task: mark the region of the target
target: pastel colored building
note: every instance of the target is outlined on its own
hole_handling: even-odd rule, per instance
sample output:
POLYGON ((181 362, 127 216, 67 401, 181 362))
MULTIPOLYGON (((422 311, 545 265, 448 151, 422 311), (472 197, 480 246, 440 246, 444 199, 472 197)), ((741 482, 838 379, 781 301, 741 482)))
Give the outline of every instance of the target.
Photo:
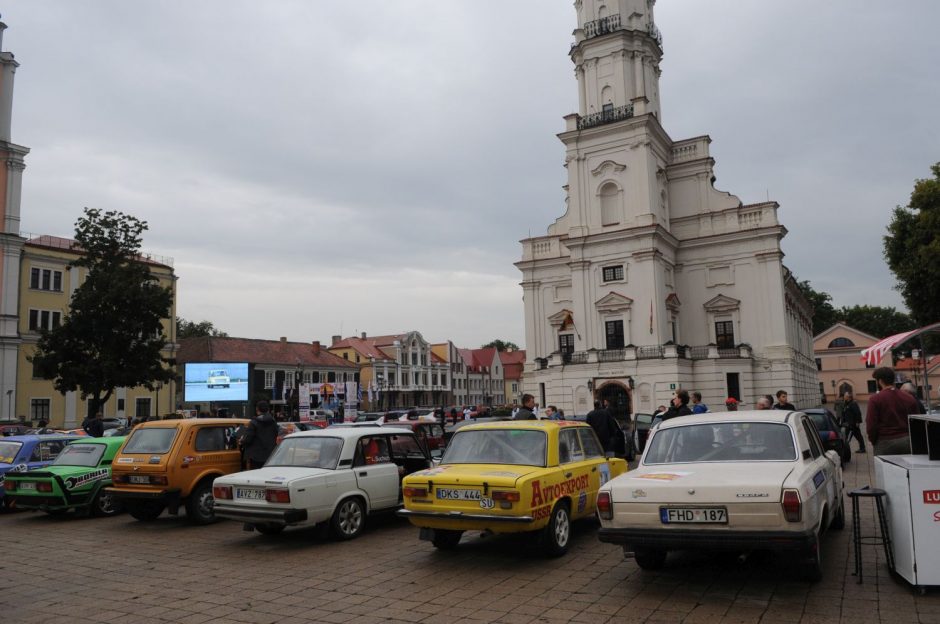
MULTIPOLYGON (((881 339, 839 322, 815 336, 813 342, 818 378, 819 393, 830 405, 842 397, 846 391, 851 391, 858 402, 866 402, 871 394, 878 391, 872 376, 874 366, 867 365, 861 356, 861 351, 877 343, 881 339)), ((891 365, 889 360, 885 365, 891 365)))

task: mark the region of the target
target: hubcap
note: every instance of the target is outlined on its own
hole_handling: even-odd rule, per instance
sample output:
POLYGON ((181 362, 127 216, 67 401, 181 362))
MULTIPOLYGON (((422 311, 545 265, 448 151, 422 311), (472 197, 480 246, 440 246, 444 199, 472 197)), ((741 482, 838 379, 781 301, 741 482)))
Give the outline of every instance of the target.
POLYGON ((99 511, 103 514, 107 515, 112 513, 114 509, 113 500, 110 494, 103 494, 99 496, 98 505, 99 511))
POLYGON ((203 516, 208 517, 212 515, 214 507, 214 499, 211 492, 205 492, 200 499, 198 507, 200 512, 203 516))
POLYGON ((569 536, 570 526, 568 517, 562 508, 555 515, 555 539, 558 546, 564 547, 567 543, 569 536))
POLYGON ((341 507, 340 516, 340 527, 344 534, 352 534, 358 531, 362 518, 362 514, 358 505, 352 502, 347 502, 341 507))

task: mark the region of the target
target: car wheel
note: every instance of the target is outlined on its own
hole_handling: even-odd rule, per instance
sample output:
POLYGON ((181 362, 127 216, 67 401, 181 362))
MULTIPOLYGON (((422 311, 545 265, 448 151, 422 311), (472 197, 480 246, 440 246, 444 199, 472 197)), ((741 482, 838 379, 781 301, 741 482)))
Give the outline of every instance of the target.
POLYGON ((212 493, 212 482, 208 479, 198 484, 191 493, 186 502, 187 519, 191 522, 198 525, 208 525, 216 520, 214 512, 214 499, 212 493))
POLYGON ((435 529, 432 543, 438 550, 452 550, 456 549, 461 539, 463 531, 455 530, 451 530, 435 529))
POLYGON ((122 511, 120 504, 110 493, 106 492, 104 488, 100 488, 92 502, 91 509, 92 515, 96 517, 108 517, 116 515, 122 511))
POLYGON ((331 524, 333 533, 338 539, 345 540, 349 540, 358 536, 364 528, 365 520, 365 510, 362 501, 358 498, 347 498, 342 501, 336 509, 332 517, 331 524))
POLYGON ((817 582, 821 580, 823 575, 821 551, 821 545, 818 533, 808 555, 809 557, 803 575, 805 579, 810 582, 817 582))
POLYGON ((281 533, 285 529, 285 525, 277 524, 257 524, 253 526, 258 532, 264 535, 276 535, 281 533))
POLYGON ((667 556, 667 551, 662 549, 646 548, 636 548, 634 554, 637 565, 644 570, 658 570, 663 567, 667 556))
POLYGON ((166 506, 161 503, 148 501, 147 502, 127 503, 127 510, 130 515, 137 520, 142 521, 152 521, 158 518, 163 512, 166 506))
POLYGON ((566 554, 569 545, 571 529, 571 522, 567 503, 563 502, 558 502, 553 509, 551 515, 549 522, 542 531, 542 545, 548 555, 553 557, 557 557, 566 554))
POLYGON ((850 447, 846 444, 843 450, 842 459, 842 463, 847 464, 851 462, 852 454, 850 447))
POLYGON ((840 501, 839 507, 831 523, 830 524, 830 528, 836 530, 843 530, 845 527, 845 505, 843 501, 840 501))

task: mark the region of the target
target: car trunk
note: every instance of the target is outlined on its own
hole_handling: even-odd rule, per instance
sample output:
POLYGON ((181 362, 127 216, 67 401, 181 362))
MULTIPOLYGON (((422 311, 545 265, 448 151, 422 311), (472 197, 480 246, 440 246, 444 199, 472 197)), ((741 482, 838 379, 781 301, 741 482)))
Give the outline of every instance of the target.
POLYGON ((480 510, 480 501, 484 498, 491 498, 493 490, 515 490, 521 478, 538 470, 529 466, 509 467, 504 465, 464 464, 442 465, 430 472, 436 473, 426 477, 421 476, 409 479, 409 484, 417 486, 428 485, 428 497, 437 502, 446 503, 449 509, 460 510, 480 510))
POLYGON ((644 502, 671 504, 675 503, 699 505, 779 502, 784 482, 793 469, 793 462, 752 462, 737 464, 733 471, 724 463, 654 466, 645 466, 629 473, 612 484, 611 492, 613 503, 644 502))

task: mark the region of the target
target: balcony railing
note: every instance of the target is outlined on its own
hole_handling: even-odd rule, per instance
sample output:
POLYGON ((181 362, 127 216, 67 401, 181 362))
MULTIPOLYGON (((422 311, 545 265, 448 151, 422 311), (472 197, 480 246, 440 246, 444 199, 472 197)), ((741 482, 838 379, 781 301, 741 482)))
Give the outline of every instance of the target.
POLYGON ((561 359, 563 364, 586 364, 588 360, 588 352, 561 352, 561 359))
POLYGON ((655 359, 664 357, 664 347, 661 345, 656 345, 652 346, 643 346, 637 347, 637 359, 655 359))
POLYGON ((598 351, 597 354, 599 362, 613 362, 625 360, 625 349, 621 348, 622 349, 607 349, 598 351))
POLYGON ((709 346, 692 346, 688 347, 689 359, 697 360, 698 359, 707 359, 709 352, 709 346))
POLYGON ((621 20, 619 14, 614 14, 603 18, 585 23, 583 29, 586 40, 587 39, 608 34, 621 29, 621 20))
POLYGON ((718 348, 719 358, 736 358, 740 357, 740 349, 736 348, 718 348))
POLYGON ((578 130, 581 130, 627 119, 632 118, 634 114, 634 106, 631 104, 605 110, 578 118, 577 125, 578 130))

